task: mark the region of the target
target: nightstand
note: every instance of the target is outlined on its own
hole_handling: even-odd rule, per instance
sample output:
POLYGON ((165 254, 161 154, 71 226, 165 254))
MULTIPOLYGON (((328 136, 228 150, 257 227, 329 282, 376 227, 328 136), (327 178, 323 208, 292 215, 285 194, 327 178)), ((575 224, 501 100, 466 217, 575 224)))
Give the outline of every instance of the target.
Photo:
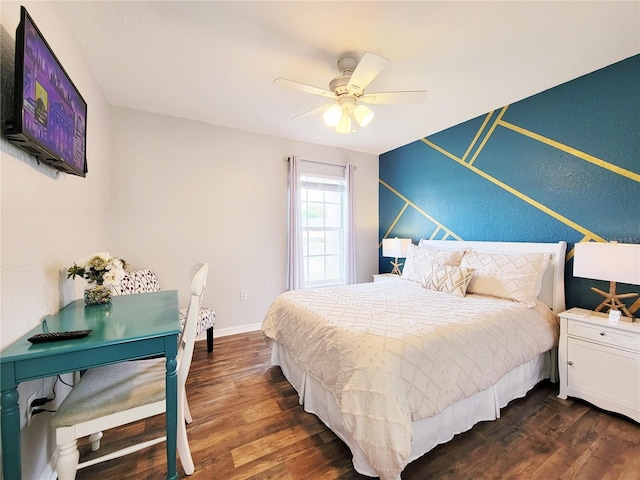
POLYGON ((398 275, 393 274, 389 273, 385 273, 381 274, 374 274, 373 277, 373 281, 376 282, 393 280, 397 280, 401 277, 398 275))
POLYGON ((640 422, 640 322, 611 324, 606 314, 578 308, 573 308, 559 314, 560 320, 560 339, 558 357, 560 380, 559 398, 565 399, 569 396, 583 399, 601 408, 622 414, 640 422))

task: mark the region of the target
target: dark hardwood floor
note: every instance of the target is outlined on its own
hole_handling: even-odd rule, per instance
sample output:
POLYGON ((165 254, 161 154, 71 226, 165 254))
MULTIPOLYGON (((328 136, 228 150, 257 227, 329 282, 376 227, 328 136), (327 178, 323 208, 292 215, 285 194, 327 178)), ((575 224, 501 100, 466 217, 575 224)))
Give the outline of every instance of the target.
MULTIPOLYGON (((296 392, 283 377, 279 368, 270 366, 270 354, 259 332, 216 338, 214 353, 206 353, 205 343, 197 343, 187 387, 189 401, 194 420, 188 427, 189 442, 197 471, 189 478, 213 480, 333 480, 363 480, 369 478, 355 472, 352 467, 350 453, 346 446, 314 416, 304 412, 298 404, 296 392)), ((557 399, 557 386, 545 382, 534 388, 525 398, 514 401, 502 411, 502 417, 494 422, 483 422, 407 466, 402 475, 402 480, 451 479, 545 479, 640 480, 640 425, 626 418, 602 411, 580 401, 557 399)), ((80 470, 77 479, 162 479, 166 476, 165 447, 164 443, 130 455, 80 470)), ((101 453, 163 434, 164 415, 148 421, 105 432, 101 453)), ((81 441, 80 451, 83 460, 92 456, 87 441, 81 441)), ((179 478, 186 478, 178 460, 179 478)))

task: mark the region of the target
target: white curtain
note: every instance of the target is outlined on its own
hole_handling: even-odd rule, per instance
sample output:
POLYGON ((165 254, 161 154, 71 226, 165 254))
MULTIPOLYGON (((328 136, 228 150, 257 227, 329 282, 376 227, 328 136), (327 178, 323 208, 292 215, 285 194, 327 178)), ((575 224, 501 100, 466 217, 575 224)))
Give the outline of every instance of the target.
POLYGON ((294 156, 289 158, 288 210, 288 257, 287 290, 293 290, 301 288, 304 283, 304 273, 302 261, 303 256, 302 245, 302 224, 300 208, 300 160, 294 156))
POLYGON ((354 174, 356 167, 347 163, 345 170, 345 181, 347 192, 347 223, 345 244, 346 261, 345 270, 345 284, 351 284, 357 283, 356 274, 356 234, 355 223, 354 194, 354 174))

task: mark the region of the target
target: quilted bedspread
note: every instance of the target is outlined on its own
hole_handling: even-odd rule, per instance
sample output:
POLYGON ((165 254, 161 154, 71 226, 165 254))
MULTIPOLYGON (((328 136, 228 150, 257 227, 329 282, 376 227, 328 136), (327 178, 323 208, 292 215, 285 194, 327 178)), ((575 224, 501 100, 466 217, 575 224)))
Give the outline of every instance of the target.
POLYGON ((395 280, 332 288, 288 291, 278 296, 270 307, 262 327, 264 335, 285 346, 298 364, 319 381, 333 394, 342 413, 345 427, 358 443, 372 466, 383 480, 397 480, 407 462, 412 439, 411 422, 437 414, 454 402, 490 387, 509 371, 557 345, 558 341, 558 321, 542 302, 528 309, 515 302, 477 295, 461 297, 422 288, 418 283, 402 280, 395 280))

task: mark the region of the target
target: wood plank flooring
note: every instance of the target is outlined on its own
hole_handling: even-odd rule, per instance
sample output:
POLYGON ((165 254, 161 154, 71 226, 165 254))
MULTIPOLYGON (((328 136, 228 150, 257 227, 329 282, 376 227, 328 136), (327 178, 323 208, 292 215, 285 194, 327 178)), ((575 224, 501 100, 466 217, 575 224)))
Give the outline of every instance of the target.
MULTIPOLYGON (((194 421, 187 429, 196 472, 187 478, 178 460, 179 478, 215 480, 363 480, 370 478, 353 471, 349 449, 314 416, 304 412, 298 404, 296 392, 284 378, 279 368, 270 366, 270 354, 259 332, 216 338, 213 354, 207 353, 204 342, 197 343, 187 387, 188 396, 194 421)), ((431 451, 408 466, 402 474, 402 480, 527 479, 640 480, 640 425, 626 418, 602 411, 580 401, 557 399, 557 386, 545 382, 534 388, 525 398, 514 401, 502 411, 502 417, 494 422, 484 422, 431 451)), ((130 455, 80 470, 77 479, 162 479, 166 476, 165 447, 164 443, 130 455)), ((164 415, 148 421, 105 432, 101 453, 163 434, 164 415)), ((81 441, 81 460, 93 457, 87 441, 81 441)))

